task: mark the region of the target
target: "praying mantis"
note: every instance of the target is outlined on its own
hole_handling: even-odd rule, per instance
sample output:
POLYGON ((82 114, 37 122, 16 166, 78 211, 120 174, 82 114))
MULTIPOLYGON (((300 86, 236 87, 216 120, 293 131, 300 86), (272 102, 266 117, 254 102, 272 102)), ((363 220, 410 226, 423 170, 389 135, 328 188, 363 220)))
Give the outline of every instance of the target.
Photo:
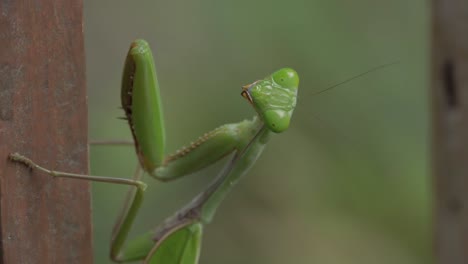
POLYGON ((21 163, 33 169, 41 171, 51 176, 127 185, 133 187, 128 194, 122 211, 116 222, 112 234, 110 250, 110 258, 117 263, 140 261, 149 264, 197 264, 200 255, 203 227, 212 220, 217 209, 227 194, 237 182, 255 163, 273 133, 280 133, 288 129, 296 103, 299 80, 298 74, 292 68, 283 68, 262 79, 242 87, 241 94, 255 110, 257 114, 252 119, 230 124, 226 124, 206 133, 190 144, 171 155, 165 154, 165 132, 161 98, 159 94, 159 86, 151 50, 147 41, 139 39, 132 43, 128 52, 124 67, 121 91, 121 103, 133 137, 133 144, 140 164, 132 179, 84 175, 50 170, 43 167, 26 157, 15 152, 9 155, 10 160, 21 163), (230 159, 212 183, 185 206, 177 211, 156 228, 127 242, 127 237, 143 201, 146 185, 141 179, 143 172, 160 181, 165 182, 175 180, 205 168, 229 154, 230 159))

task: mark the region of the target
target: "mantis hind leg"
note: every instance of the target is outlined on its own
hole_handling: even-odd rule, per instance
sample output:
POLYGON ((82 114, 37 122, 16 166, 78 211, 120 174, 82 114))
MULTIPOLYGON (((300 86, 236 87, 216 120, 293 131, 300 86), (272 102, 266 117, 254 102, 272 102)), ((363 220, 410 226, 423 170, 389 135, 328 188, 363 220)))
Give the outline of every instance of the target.
POLYGON ((135 175, 132 179, 117 178, 87 175, 70 173, 50 170, 42 167, 26 157, 16 153, 14 153, 9 155, 10 160, 21 163, 33 169, 49 174, 50 176, 68 178, 80 180, 85 180, 118 184, 134 186, 135 188, 127 193, 127 201, 124 205, 122 212, 115 225, 111 242, 111 259, 117 262, 121 262, 119 258, 119 254, 126 240, 129 231, 140 207, 143 201, 144 192, 146 188, 146 184, 139 180, 141 175, 141 169, 138 167, 135 175))

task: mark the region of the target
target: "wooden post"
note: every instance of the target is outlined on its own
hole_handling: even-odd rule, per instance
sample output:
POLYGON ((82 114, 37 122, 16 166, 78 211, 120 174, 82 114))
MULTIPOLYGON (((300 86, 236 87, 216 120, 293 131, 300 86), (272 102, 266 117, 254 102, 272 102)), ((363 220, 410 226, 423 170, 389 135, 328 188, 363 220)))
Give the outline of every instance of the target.
POLYGON ((88 173, 87 122, 83 28, 83 13, 82 0, 0 0, 0 211, 1 263, 8 264, 51 263, 92 263, 92 239, 90 213, 90 187, 88 182, 65 179, 56 179, 7 160, 7 155, 11 152, 20 152, 44 166, 52 169, 80 173, 88 173))
POLYGON ((437 263, 444 264, 468 264, 468 0, 432 0, 432 20, 432 95, 433 117, 432 152, 433 176, 435 199, 434 203, 435 227, 435 244, 437 263))

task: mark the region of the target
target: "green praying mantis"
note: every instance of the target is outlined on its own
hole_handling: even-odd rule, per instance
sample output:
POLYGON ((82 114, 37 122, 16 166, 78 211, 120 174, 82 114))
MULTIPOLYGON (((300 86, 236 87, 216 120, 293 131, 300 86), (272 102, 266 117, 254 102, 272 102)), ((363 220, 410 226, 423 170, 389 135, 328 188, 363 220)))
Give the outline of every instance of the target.
POLYGON ((273 133, 280 133, 288 129, 296 102, 299 81, 298 74, 293 69, 283 68, 262 79, 242 87, 241 94, 258 114, 250 120, 246 120, 236 123, 223 125, 205 134, 189 145, 182 148, 174 154, 166 156, 165 149, 165 131, 159 87, 151 49, 145 40, 136 40, 131 44, 124 66, 121 91, 121 102, 133 136, 133 142, 139 162, 139 168, 132 179, 85 175, 54 171, 42 167, 26 157, 16 153, 10 154, 9 158, 52 176, 128 185, 132 186, 122 212, 118 218, 112 233, 110 252, 111 259, 118 263, 140 261, 150 264, 197 264, 200 254, 203 226, 211 222, 217 209, 224 198, 242 176, 253 166, 273 133), (146 184, 140 180, 143 172, 162 182, 172 181, 202 169, 231 154, 230 159, 212 183, 189 203, 177 211, 156 228, 127 242, 127 237, 143 200, 146 184))

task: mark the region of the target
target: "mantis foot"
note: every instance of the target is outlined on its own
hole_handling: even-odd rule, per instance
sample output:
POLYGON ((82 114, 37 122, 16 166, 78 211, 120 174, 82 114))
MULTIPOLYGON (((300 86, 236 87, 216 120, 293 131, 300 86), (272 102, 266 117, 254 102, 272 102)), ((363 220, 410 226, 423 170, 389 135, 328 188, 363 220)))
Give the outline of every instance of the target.
POLYGON ((37 166, 33 161, 18 153, 10 153, 8 157, 11 161, 16 162, 22 163, 23 164, 31 169, 33 169, 37 167, 37 166))

